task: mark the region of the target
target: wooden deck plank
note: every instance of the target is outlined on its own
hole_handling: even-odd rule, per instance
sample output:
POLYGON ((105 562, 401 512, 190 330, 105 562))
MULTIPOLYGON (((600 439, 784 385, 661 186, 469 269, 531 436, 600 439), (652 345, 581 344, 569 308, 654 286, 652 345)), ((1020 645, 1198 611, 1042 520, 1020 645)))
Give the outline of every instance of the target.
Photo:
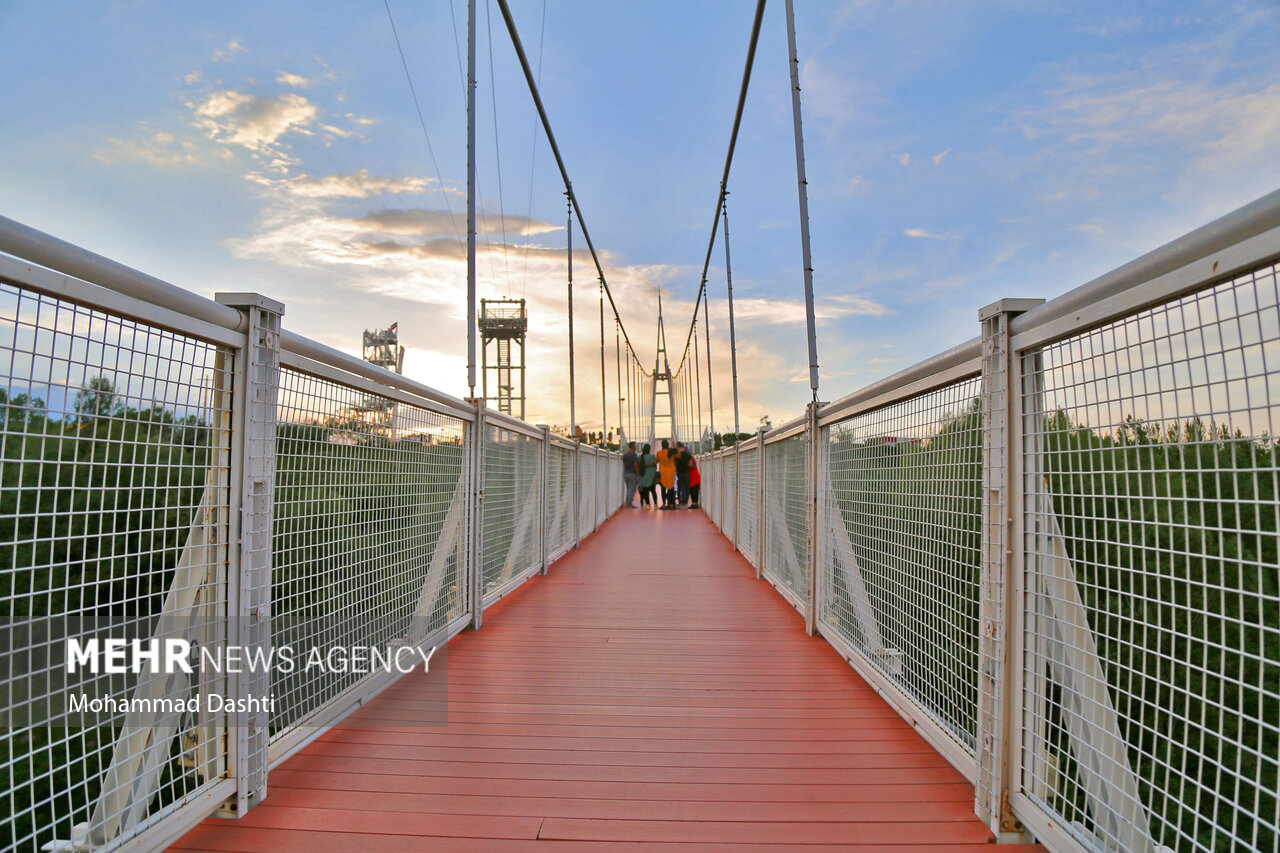
POLYGON ((886 744, 886 748, 872 752, 833 754, 826 752, 790 754, 739 752, 732 753, 647 751, 596 749, 561 749, 499 748, 487 746, 410 746, 326 741, 318 743, 311 750, 312 755, 453 763, 554 765, 562 767, 581 766, 761 769, 800 769, 805 770, 937 767, 942 760, 934 751, 921 748, 912 750, 892 749, 899 744, 886 744))
POLYGON ((272 791, 272 806, 320 809, 335 811, 351 810, 416 814, 473 815, 518 817, 733 822, 744 821, 779 822, 917 822, 968 821, 972 816, 972 796, 967 801, 828 802, 771 802, 636 800, 621 802, 605 798, 574 798, 478 796, 408 792, 394 793, 278 787, 272 791))
MULTIPOLYGON (((346 851, 535 851, 667 853, 747 853, 784 850, 973 853, 992 850, 990 832, 972 814, 973 788, 822 641, 804 634, 800 617, 732 549, 702 514, 623 512, 587 542, 486 612, 484 629, 456 636, 431 676, 411 675, 397 683, 270 774, 268 799, 237 821, 208 820, 179 841, 172 851, 342 853, 346 851), (426 713, 439 705, 447 676, 447 724, 427 725, 426 713)), ((1008 846, 1001 853, 1027 853, 1040 847, 1008 846)))
MULTIPOLYGON (((691 747, 687 740, 674 736, 641 738, 617 736, 541 734, 536 728, 518 736, 480 731, 476 733, 453 733, 452 726, 441 731, 390 731, 383 729, 346 729, 331 731, 324 739, 326 743, 396 744, 405 747, 465 747, 479 749, 621 749, 633 752, 689 752, 691 747)), ((764 740, 757 738, 699 738, 695 752, 719 754, 748 753, 759 754, 788 753, 858 754, 903 749, 910 752, 932 749, 911 736, 911 729, 888 730, 877 729, 878 737, 838 740, 764 740)))
POLYGON ((614 820, 546 818, 538 837, 554 840, 627 841, 694 841, 741 844, 754 842, 797 845, 846 843, 881 844, 928 843, 944 839, 964 843, 985 843, 990 835, 978 821, 941 823, 928 821, 904 822, 878 821, 808 822, 710 821, 614 820))
MULTIPOLYGON (((255 829, 239 829, 234 822, 223 822, 221 826, 205 824, 184 838, 180 845, 170 849, 176 853, 193 853, 212 850, 236 853, 369 853, 374 849, 382 853, 421 853, 424 849, 436 853, 611 853, 616 850, 625 853, 780 853, 791 848, 787 845, 752 843, 741 844, 695 843, 563 841, 542 840, 538 841, 435 838, 431 838, 428 846, 418 836, 385 834, 377 836, 377 848, 372 848, 368 836, 351 833, 255 829)), ((1032 845, 1013 845, 993 848, 986 844, 869 845, 849 842, 845 844, 804 846, 805 853, 994 853, 1044 853, 1043 848, 1032 845)))
POLYGON ((884 786, 807 784, 803 785, 770 785, 747 783, 730 786, 708 784, 670 783, 608 782, 591 783, 525 780, 456 779, 448 777, 404 776, 293 770, 286 767, 272 773, 272 785, 284 788, 307 788, 395 793, 426 793, 475 796, 581 798, 623 801, 637 799, 670 802, 805 803, 918 802, 973 802, 973 788, 965 782, 902 784, 884 786))
POLYGON ((732 785, 742 783, 747 777, 761 784, 803 784, 810 783, 886 785, 907 783, 948 782, 960 780, 961 775, 940 759, 930 767, 853 768, 817 770, 792 767, 755 769, 748 772, 742 768, 602 766, 518 763, 499 763, 390 759, 318 755, 309 749, 296 756, 295 769, 322 770, 416 776, 442 776, 456 778, 544 780, 594 782, 600 781, 688 783, 732 785))

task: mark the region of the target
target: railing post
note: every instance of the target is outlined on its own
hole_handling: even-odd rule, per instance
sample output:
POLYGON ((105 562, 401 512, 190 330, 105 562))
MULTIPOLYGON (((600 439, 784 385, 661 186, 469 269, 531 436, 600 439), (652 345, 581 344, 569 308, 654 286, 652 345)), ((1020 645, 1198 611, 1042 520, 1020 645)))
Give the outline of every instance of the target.
MULTIPOLYGON (((216 301, 244 312, 247 320, 246 347, 235 360, 232 381, 232 476, 229 563, 227 575, 227 645, 239 647, 247 657, 257 654, 268 655, 272 646, 271 615, 272 589, 272 531, 276 460, 276 428, 282 304, 254 293, 217 293, 216 301)), ((228 767, 237 785, 235 797, 226 801, 218 814, 239 817, 267 796, 271 674, 268 668, 245 667, 243 671, 227 671, 228 702, 251 710, 231 712, 228 722, 228 767)))
POLYGON ((573 537, 572 548, 578 548, 582 537, 580 527, 582 495, 582 465, 581 461, 582 441, 575 437, 575 443, 573 457, 572 491, 571 504, 571 514, 573 521, 573 537))
POLYGON ((1013 695, 1018 657, 1010 646, 1020 643, 1014 634, 1021 597, 1017 592, 1021 588, 1022 469, 1019 383, 1013 379, 1021 374, 1010 346, 1009 319, 1044 302, 1039 299, 1005 299, 983 308, 978 314, 982 325, 982 378, 983 474, 979 602, 977 744, 978 777, 975 786, 975 811, 1002 843, 1028 842, 1031 838, 1010 807, 1010 794, 1016 782, 1021 735, 1017 696, 1013 695))
POLYGON ((758 491, 756 498, 758 503, 757 520, 757 539, 756 579, 762 579, 766 552, 766 530, 768 526, 765 522, 766 480, 767 475, 765 437, 768 431, 768 427, 760 426, 758 430, 758 491))
POLYGON ((742 497, 740 458, 741 442, 735 436, 734 453, 735 483, 735 490, 734 499, 735 509, 732 541, 735 551, 740 552, 740 536, 741 528, 740 524, 742 497))
POLYGON ((806 632, 811 635, 817 635, 817 591, 819 571, 818 560, 818 534, 821 524, 819 499, 820 447, 818 421, 819 403, 815 401, 808 404, 805 433, 808 453, 807 516, 807 540, 808 550, 806 563, 807 591, 805 622, 806 632))
POLYGON ((469 401, 476 406, 470 462, 471 470, 471 481, 468 538, 468 559, 470 570, 469 580, 471 600, 472 628, 477 630, 482 626, 483 602, 483 577, 482 544, 484 501, 484 450, 486 439, 486 408, 484 399, 473 398, 469 401))
POLYGON ((603 489, 601 482, 601 472, 602 468, 601 457, 602 452, 597 448, 593 448, 593 483, 594 487, 592 513, 592 533, 599 530, 603 489))
POLYGON ((550 472, 551 438, 549 424, 538 424, 541 434, 541 491, 540 520, 539 527, 541 534, 540 554, 541 558, 541 574, 547 575, 549 567, 549 542, 551 534, 549 527, 551 517, 550 506, 550 472))
POLYGON ((718 486, 717 527, 723 534, 725 526, 725 515, 728 504, 728 495, 725 487, 726 473, 725 455, 728 449, 722 448, 717 456, 718 486))

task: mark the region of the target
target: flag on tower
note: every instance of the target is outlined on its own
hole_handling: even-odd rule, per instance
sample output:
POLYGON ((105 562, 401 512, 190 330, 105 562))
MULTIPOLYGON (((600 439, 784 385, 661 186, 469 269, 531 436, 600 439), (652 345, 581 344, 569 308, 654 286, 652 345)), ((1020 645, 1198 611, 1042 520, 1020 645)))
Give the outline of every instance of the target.
POLYGON ((389 329, 390 332, 394 334, 398 331, 398 322, 392 324, 389 329))

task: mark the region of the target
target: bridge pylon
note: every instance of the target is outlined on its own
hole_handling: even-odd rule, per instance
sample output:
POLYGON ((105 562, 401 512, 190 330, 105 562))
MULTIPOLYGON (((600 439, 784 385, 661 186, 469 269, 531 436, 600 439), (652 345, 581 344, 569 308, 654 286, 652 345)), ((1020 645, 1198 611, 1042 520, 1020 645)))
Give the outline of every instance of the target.
POLYGON ((661 290, 658 292, 658 319, 657 348, 653 378, 653 391, 651 399, 651 411, 649 435, 649 442, 656 452, 659 441, 663 438, 670 438, 673 446, 678 439, 674 400, 671 387, 672 377, 666 348, 665 333, 662 309, 661 290), (659 397, 665 397, 665 414, 659 411, 659 397), (661 420, 666 420, 668 429, 664 432, 658 427, 661 420))

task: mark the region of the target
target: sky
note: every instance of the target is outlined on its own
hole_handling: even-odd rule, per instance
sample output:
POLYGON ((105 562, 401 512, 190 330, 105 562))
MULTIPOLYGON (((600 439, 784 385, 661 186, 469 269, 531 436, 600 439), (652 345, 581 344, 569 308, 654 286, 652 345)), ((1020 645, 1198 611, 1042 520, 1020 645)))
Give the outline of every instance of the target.
MULTIPOLYGON (((1054 297, 1280 187, 1280 6, 1273 2, 1035 2, 1031 0, 798 0, 796 14, 822 399, 834 400, 978 334, 977 309, 1004 297, 1054 297)), ((328 2, 0 2, 0 214, 197 292, 257 291, 284 302, 288 329, 358 355, 362 330, 398 324, 407 375, 450 394, 466 395, 466 225, 465 4, 460 0, 328 2)), ((655 358, 657 293, 661 289, 673 367, 683 350, 708 242, 755 4, 745 1, 511 0, 513 12, 577 196, 628 334, 646 366, 655 358)), ((478 0, 478 295, 529 301, 528 421, 567 425, 566 210, 562 186, 495 1, 478 0)), ((794 418, 809 399, 801 253, 784 4, 769 2, 729 186, 728 205, 743 429, 794 418)), ((575 332, 579 422, 598 428, 600 407, 598 286, 574 224, 575 332)), ((717 238, 709 274, 716 421, 732 420, 723 243, 717 238)), ((608 317, 606 383, 614 414, 614 323, 608 317)))

